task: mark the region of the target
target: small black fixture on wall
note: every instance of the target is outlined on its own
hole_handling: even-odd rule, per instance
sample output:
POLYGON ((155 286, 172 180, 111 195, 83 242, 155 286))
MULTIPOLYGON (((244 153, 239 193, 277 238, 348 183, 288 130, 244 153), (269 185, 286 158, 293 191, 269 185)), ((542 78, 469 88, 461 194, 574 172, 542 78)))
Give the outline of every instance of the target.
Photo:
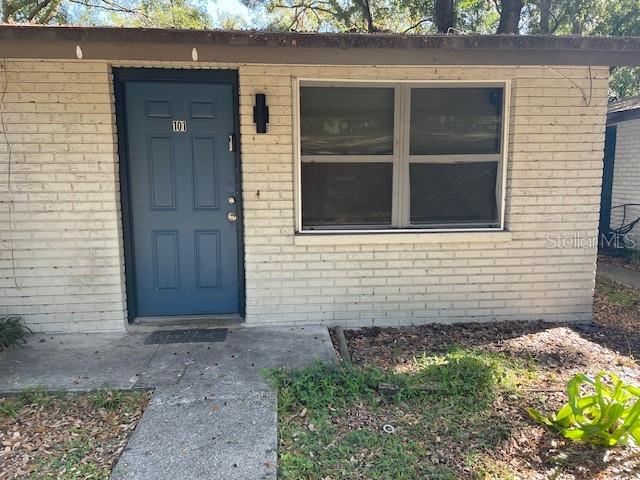
POLYGON ((256 133, 266 133, 267 129, 267 125, 269 121, 269 108, 266 104, 266 98, 265 94, 259 93, 255 95, 255 105, 253 109, 253 114, 254 122, 256 125, 256 133))

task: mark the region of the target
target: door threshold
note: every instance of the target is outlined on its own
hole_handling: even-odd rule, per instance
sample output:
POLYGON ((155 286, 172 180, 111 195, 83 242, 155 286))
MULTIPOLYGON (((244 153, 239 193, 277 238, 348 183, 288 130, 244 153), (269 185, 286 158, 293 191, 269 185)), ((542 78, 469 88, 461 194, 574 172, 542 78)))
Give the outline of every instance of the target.
POLYGON ((230 314, 228 315, 205 315, 171 316, 137 317, 132 322, 127 325, 127 330, 131 332, 146 332, 158 330, 185 329, 196 329, 238 328, 244 326, 244 321, 243 317, 237 314, 230 314))

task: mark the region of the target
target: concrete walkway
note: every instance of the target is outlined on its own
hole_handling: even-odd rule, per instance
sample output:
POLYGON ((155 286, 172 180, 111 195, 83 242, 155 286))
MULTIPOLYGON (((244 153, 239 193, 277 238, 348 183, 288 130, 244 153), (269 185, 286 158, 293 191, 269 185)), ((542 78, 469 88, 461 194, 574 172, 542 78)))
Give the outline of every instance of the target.
POLYGON ((292 368, 303 366, 316 360, 333 361, 335 356, 327 329, 320 327, 294 328, 249 328, 230 331, 224 342, 159 345, 144 345, 145 334, 80 334, 31 336, 27 347, 0 354, 0 392, 18 391, 39 386, 52 390, 70 390, 81 391, 99 388, 154 388, 152 399, 112 474, 113 479, 159 480, 192 479, 276 479, 277 441, 276 394, 261 376, 260 369, 284 366, 292 368))
POLYGON ((640 289, 640 273, 620 266, 603 263, 599 263, 597 267, 597 275, 607 279, 636 289, 640 289))

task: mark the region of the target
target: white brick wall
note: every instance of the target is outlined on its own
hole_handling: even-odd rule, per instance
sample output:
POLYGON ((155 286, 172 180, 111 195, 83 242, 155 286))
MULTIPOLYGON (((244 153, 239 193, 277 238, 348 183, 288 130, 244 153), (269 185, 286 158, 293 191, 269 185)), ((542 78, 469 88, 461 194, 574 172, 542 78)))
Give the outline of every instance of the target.
MULTIPOLYGON (((640 204, 640 119, 621 122, 617 124, 615 155, 611 207, 626 204, 640 204)), ((622 225, 623 219, 623 208, 613 208, 611 216, 611 227, 618 228, 622 225)), ((640 206, 627 207, 627 214, 625 224, 640 216, 640 206)), ((640 249, 640 226, 636 225, 630 235, 631 239, 637 243, 636 248, 640 249)))
POLYGON ((114 330, 123 328, 124 309, 115 133, 113 126, 113 107, 108 64, 96 62, 44 62, 7 60, 0 73, 0 86, 7 86, 2 107, 3 122, 6 127, 6 139, 0 136, 0 236, 2 249, 0 253, 0 313, 20 313, 34 329, 46 331, 114 330), (10 147, 11 155, 11 195, 8 195, 7 177, 10 147), (13 215, 9 214, 9 200, 13 201, 13 215))
MULTIPOLYGON (((247 324, 316 323, 358 325, 509 319, 584 320, 590 318, 596 249, 590 240, 578 248, 551 248, 548 236, 594 238, 597 230, 608 69, 592 68, 592 90, 584 67, 543 67, 365 67, 224 65, 239 69, 246 269, 247 324), (430 235, 428 242, 402 243, 303 245, 294 238, 292 76, 323 78, 512 80, 506 220, 512 238, 487 241, 487 236, 470 234, 462 239, 430 235), (256 92, 266 93, 271 115, 268 134, 256 135, 252 117, 252 102, 256 92), (555 71, 569 77, 578 87, 555 71)), ((48 331, 124 329, 126 300, 124 285, 112 87, 108 63, 87 61, 7 61, 7 85, 3 113, 12 154, 12 196, 7 193, 8 147, 0 142, 1 254, 0 312, 22 313, 33 328, 48 331), (8 199, 13 198, 13 219, 9 218, 8 199), (14 280, 11 246, 15 263, 14 280)), ((193 64, 155 64, 173 68, 188 67, 193 64)), ((198 68, 215 68, 214 64, 198 64, 198 68)))

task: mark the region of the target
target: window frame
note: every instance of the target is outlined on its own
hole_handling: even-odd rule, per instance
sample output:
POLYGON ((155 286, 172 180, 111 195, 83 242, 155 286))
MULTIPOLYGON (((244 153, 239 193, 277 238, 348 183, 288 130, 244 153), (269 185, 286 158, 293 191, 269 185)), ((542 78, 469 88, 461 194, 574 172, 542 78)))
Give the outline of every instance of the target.
POLYGON ((293 103, 294 197, 295 233, 307 235, 328 234, 360 234, 383 233, 387 234, 410 233, 474 232, 492 232, 505 230, 506 179, 509 145, 509 136, 511 85, 510 80, 425 80, 361 79, 318 78, 292 77, 293 103), (302 186, 301 175, 303 156, 301 152, 300 111, 300 98, 301 88, 306 86, 321 87, 380 87, 394 88, 394 135, 392 155, 303 155, 307 161, 320 162, 339 162, 343 160, 347 163, 367 162, 372 163, 393 163, 392 211, 391 225, 371 226, 364 228, 355 228, 351 225, 304 228, 302 221, 302 186), (439 88, 487 88, 494 87, 503 89, 500 154, 423 155, 409 155, 411 100, 411 88, 439 88), (410 225, 410 206, 409 167, 411 163, 451 163, 465 162, 476 162, 497 161, 496 197, 499 221, 496 227, 474 226, 453 227, 444 225, 405 227, 399 225, 410 225))

